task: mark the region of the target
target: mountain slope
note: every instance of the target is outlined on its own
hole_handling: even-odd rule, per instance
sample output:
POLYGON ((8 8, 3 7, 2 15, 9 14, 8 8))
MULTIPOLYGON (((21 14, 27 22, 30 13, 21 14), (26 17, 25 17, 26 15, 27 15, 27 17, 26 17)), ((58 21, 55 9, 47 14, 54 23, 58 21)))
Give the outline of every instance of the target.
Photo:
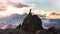
POLYGON ((9 16, 4 18, 0 17, 0 23, 10 23, 14 25, 18 25, 18 23, 22 23, 24 19, 27 15, 28 14, 12 14, 9 16))

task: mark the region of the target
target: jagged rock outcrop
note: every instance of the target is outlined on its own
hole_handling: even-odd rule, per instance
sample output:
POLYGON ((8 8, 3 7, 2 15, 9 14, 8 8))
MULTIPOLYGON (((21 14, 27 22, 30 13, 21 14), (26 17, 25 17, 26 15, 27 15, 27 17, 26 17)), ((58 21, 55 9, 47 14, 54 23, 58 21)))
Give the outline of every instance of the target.
POLYGON ((51 27, 46 31, 51 32, 54 34, 57 34, 57 29, 53 26, 51 27))
POLYGON ((17 29, 21 29, 21 24, 20 24, 15 28, 17 29))
POLYGON ((36 15, 32 15, 31 10, 30 10, 29 14, 27 16, 24 20, 22 24, 22 30, 26 31, 35 32, 37 30, 43 29, 42 24, 42 22, 40 18, 36 15))

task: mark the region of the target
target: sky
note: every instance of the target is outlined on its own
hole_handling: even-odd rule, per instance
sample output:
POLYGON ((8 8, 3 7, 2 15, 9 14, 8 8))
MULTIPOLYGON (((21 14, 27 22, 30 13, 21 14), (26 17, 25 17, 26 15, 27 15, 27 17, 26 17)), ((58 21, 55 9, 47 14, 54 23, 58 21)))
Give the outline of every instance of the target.
POLYGON ((34 8, 36 9, 48 11, 60 11, 59 8, 60 10, 60 0, 26 0, 25 4, 26 3, 29 4, 33 3, 31 4, 35 4, 36 7, 34 8))
POLYGON ((0 14, 4 14, 4 15, 8 13, 9 15, 10 13, 21 13, 22 14, 23 10, 25 12, 25 11, 29 11, 29 9, 32 9, 34 13, 34 11, 38 11, 38 13, 42 11, 47 13, 47 12, 59 12, 60 13, 60 0, 0 0, 0 14), (2 12, 2 11, 5 11, 5 12, 2 12), (5 14, 4 13, 5 13, 5 14))
POLYGON ((35 5, 34 9, 42 10, 47 11, 58 11, 59 13, 60 9, 59 11, 60 7, 60 0, 21 0, 23 1, 19 0, 17 1, 19 1, 23 4, 34 4, 35 5))
POLYGON ((14 13, 22 14, 30 9, 34 7, 34 4, 23 4, 22 2, 26 0, 21 0, 23 1, 19 0, 0 0, 0 17, 3 16, 1 17, 6 16, 8 16, 14 13))

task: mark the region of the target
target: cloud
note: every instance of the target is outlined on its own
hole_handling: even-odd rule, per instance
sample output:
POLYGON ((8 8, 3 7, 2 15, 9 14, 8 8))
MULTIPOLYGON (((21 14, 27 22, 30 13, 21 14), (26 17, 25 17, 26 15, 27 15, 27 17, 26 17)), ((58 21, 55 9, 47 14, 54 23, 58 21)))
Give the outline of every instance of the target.
POLYGON ((20 3, 24 2, 25 1, 27 0, 6 0, 9 2, 20 3))
POLYGON ((27 7, 25 8, 34 7, 34 4, 29 4, 31 5, 19 3, 18 4, 12 3, 11 5, 17 8, 20 8, 27 7))
MULTIPOLYGON (((11 0, 7 1, 9 6, 10 5, 11 5, 15 7, 19 8, 28 7, 26 8, 30 7, 33 7, 35 5, 33 4, 28 5, 26 4, 22 4, 20 1, 22 0, 11 0)), ((23 0, 23 2, 24 2, 24 1, 23 0)))
MULTIPOLYGON (((16 0, 16 3, 15 0, 12 0, 12 1, 9 0, 9 1, 7 0, 5 1, 4 0, 1 3, 2 3, 2 5, 0 4, 2 7, 0 7, 0 8, 3 8, 4 10, 1 9, 0 11, 0 16, 4 17, 3 16, 9 16, 10 14, 13 14, 13 13, 23 14, 24 12, 28 12, 29 11, 29 9, 34 8, 35 5, 34 4, 22 4, 21 2, 18 2, 18 0, 16 0), (3 7, 5 7, 4 9, 3 7), (1 12, 1 10, 3 11, 1 12), (5 6, 5 5, 7 5, 5 6)), ((1 1, 1 0, 0 0, 1 1)), ((23 2, 23 1, 22 1, 23 2)))
POLYGON ((47 2, 53 4, 56 8, 60 8, 60 0, 47 0, 47 2))
POLYGON ((34 10, 33 14, 35 14, 46 15, 44 14, 48 13, 43 10, 34 10))
POLYGON ((6 8, 6 0, 0 0, 0 11, 7 9, 6 8))
POLYGON ((1 11, 7 10, 5 9, 9 6, 12 6, 18 8, 30 8, 28 9, 33 8, 34 8, 35 5, 33 4, 22 4, 22 2, 26 1, 24 0, 20 1, 22 0, 4 0, 2 1, 0 0, 1 1, 0 4, 0 11, 3 10, 1 11))

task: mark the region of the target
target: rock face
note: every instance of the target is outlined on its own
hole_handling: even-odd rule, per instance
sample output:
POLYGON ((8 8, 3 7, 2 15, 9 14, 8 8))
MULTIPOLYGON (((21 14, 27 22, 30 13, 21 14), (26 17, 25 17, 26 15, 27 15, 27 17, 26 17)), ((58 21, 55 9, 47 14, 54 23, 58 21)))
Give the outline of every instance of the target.
MULTIPOLYGON (((30 10, 29 14, 27 16, 24 20, 22 24, 21 29, 25 31, 35 32, 35 31, 43 29, 42 24, 42 22, 40 18, 36 15, 32 15, 31 10, 30 10)), ((20 28, 20 26, 17 27, 20 28)))
POLYGON ((21 29, 21 24, 18 24, 20 25, 15 28, 17 29, 21 29))

